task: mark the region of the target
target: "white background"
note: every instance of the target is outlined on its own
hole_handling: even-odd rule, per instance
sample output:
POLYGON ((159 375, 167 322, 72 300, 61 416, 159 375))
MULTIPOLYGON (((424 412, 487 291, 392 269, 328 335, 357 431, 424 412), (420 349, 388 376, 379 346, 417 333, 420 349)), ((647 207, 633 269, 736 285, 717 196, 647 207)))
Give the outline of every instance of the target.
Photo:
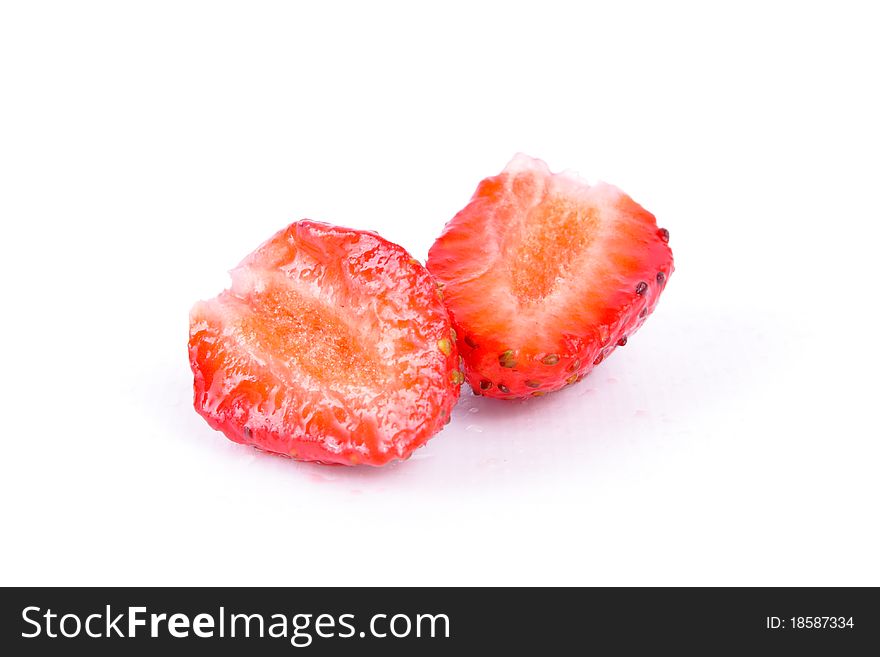
POLYGON ((0 12, 0 207, 3 287, 0 583, 5 584, 609 584, 880 584, 878 516, 878 275, 878 40, 870 3, 556 3, 524 3, 94 3, 3 2, 0 12), (546 398, 508 404, 464 394, 449 426, 408 462, 379 470, 316 466, 267 456, 229 442, 193 412, 187 348, 189 306, 227 286, 226 271, 275 230, 304 217, 378 231, 422 259, 444 223, 466 204, 480 178, 497 173, 517 150, 618 185, 653 212, 669 230, 677 267, 657 311, 638 335, 578 386, 546 398))

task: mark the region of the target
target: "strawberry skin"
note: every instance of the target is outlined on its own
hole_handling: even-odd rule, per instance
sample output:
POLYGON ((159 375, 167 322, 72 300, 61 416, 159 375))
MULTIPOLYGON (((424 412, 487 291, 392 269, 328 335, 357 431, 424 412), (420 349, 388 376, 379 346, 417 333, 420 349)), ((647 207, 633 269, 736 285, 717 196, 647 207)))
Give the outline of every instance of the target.
POLYGON ((569 173, 552 174, 544 162, 518 154, 499 175, 482 180, 469 204, 449 222, 430 250, 427 266, 439 283, 455 329, 467 379, 476 394, 507 399, 539 396, 577 382, 631 337, 654 308, 674 268, 666 229, 658 229, 654 216, 614 186, 602 183, 591 186, 569 173))
POLYGON ((194 407, 210 425, 233 441, 300 460, 326 463, 379 465, 408 456, 444 426, 459 395, 463 377, 448 315, 430 273, 403 249, 371 232, 354 230, 311 221, 299 221, 282 230, 250 254, 232 273, 232 287, 211 300, 199 302, 191 310, 189 352, 194 379, 194 407))

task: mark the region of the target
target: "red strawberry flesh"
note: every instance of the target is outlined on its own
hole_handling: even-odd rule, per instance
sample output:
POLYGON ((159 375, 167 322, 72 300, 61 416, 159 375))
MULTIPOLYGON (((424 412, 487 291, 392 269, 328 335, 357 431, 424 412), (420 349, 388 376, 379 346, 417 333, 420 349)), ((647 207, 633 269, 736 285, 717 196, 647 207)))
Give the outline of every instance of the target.
POLYGON ((444 426, 458 397, 461 376, 449 319, 430 274, 403 249, 374 234, 302 220, 277 233, 232 271, 232 287, 210 301, 200 302, 191 311, 189 351, 194 377, 194 403, 197 411, 214 427, 234 441, 303 460, 327 463, 379 465, 408 456, 444 426))
POLYGON ((477 394, 506 398, 537 396, 577 382, 637 330, 655 306, 674 266, 666 231, 658 229, 654 216, 617 188, 603 183, 591 186, 571 174, 552 174, 545 163, 519 154, 501 174, 482 181, 470 203, 451 220, 430 250, 428 268, 440 283, 458 335, 468 381, 477 394))

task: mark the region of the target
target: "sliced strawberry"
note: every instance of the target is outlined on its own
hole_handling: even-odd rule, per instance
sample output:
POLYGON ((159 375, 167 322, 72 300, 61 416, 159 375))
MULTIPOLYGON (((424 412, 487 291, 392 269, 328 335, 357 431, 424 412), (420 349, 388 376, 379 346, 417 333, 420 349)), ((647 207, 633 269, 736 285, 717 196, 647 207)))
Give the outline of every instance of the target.
POLYGON ((234 441, 302 460, 330 463, 379 465, 408 456, 443 427, 458 397, 463 378, 447 312, 441 302, 433 278, 404 249, 372 233, 301 220, 276 234, 232 270, 232 287, 211 300, 197 303, 191 312, 189 350, 194 379, 194 406, 210 425, 234 441))
POLYGON ((552 174, 544 162, 518 154, 500 175, 482 180, 470 203, 449 222, 429 252, 428 268, 438 281, 458 335, 458 346, 464 360, 467 380, 477 394, 505 398, 537 396, 577 382, 616 348, 625 344, 653 309, 674 267, 666 230, 657 227, 654 217, 617 188, 607 184, 590 185, 569 174, 552 174))

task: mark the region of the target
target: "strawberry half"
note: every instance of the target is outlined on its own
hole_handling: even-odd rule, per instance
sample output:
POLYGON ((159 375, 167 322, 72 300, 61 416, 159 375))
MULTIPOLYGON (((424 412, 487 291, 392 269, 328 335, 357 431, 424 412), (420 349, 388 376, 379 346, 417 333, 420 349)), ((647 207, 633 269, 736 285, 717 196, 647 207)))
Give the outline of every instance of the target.
POLYGON ((592 186, 569 174, 552 174, 544 162, 518 154, 500 175, 482 180, 469 204, 449 222, 429 252, 428 269, 437 278, 458 336, 458 346, 464 360, 467 380, 477 394, 508 399, 542 395, 578 381, 617 347, 623 346, 654 308, 674 266, 668 243, 669 232, 656 226, 655 217, 614 186, 603 184, 592 186))
POLYGON ((210 425, 234 441, 302 460, 328 463, 381 465, 395 459, 404 459, 444 426, 458 397, 463 379, 448 314, 426 269, 401 248, 372 233, 301 220, 274 235, 232 271, 232 286, 214 299, 197 303, 191 311, 189 351, 194 378, 194 406, 210 425))

